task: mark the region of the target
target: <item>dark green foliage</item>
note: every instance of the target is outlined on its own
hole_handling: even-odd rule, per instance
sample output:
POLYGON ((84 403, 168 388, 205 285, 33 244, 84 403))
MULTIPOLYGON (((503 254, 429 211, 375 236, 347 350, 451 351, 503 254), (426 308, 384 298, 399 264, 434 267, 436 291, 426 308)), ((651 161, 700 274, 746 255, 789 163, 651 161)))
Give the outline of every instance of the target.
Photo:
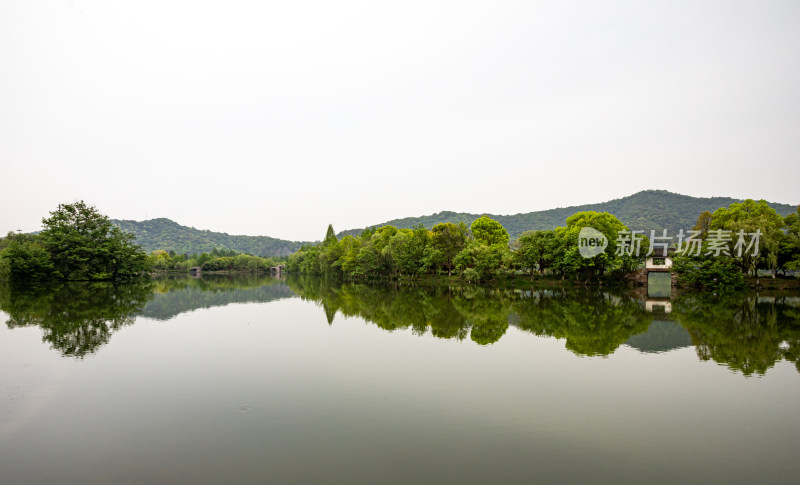
POLYGON ((187 271, 192 268, 199 267, 204 271, 264 272, 270 271, 272 267, 282 264, 280 258, 267 258, 238 253, 232 250, 224 249, 214 249, 209 253, 193 254, 188 256, 183 254, 170 254, 163 250, 154 251, 149 257, 149 262, 154 270, 163 271, 187 271))
POLYGON ((786 232, 779 242, 778 259, 778 267, 784 271, 789 270, 800 271, 800 205, 797 210, 785 217, 784 222, 786 228, 786 232))
POLYGON ((551 230, 545 231, 529 231, 522 234, 519 239, 515 253, 515 257, 519 265, 530 272, 532 279, 534 271, 538 270, 542 275, 547 270, 552 268, 556 261, 561 250, 560 241, 555 232, 551 230))
POLYGON ((504 268, 504 255, 510 251, 507 247, 496 245, 489 246, 473 240, 468 244, 466 248, 459 253, 454 260, 456 268, 463 272, 469 269, 473 269, 479 280, 491 280, 497 277, 504 268))
MULTIPOLYGON (((709 226, 713 233, 715 229, 730 230, 734 235, 739 232, 752 233, 758 230, 761 234, 760 238, 759 253, 756 257, 751 252, 743 251, 741 256, 737 256, 743 271, 754 274, 758 268, 777 270, 778 257, 780 242, 784 237, 782 230, 784 226, 784 219, 764 200, 755 201, 750 198, 740 203, 734 203, 726 208, 721 208, 713 213, 709 226)), ((733 246, 730 253, 733 254, 733 246)))
POLYGON ((0 254, 0 259, 4 266, 3 271, 7 275, 0 275, 0 279, 9 279, 15 281, 41 281, 51 279, 56 276, 54 265, 49 253, 42 245, 41 237, 37 235, 9 233, 6 239, 8 245, 0 254))
POLYGON ((113 223, 124 230, 134 234, 137 243, 148 253, 157 250, 173 251, 179 254, 190 254, 208 252, 220 248, 233 250, 237 252, 267 257, 286 256, 296 251, 305 243, 272 238, 267 236, 240 236, 192 228, 184 226, 165 218, 158 218, 145 221, 113 220, 113 223))
MULTIPOLYGON (((606 202, 511 215, 499 215, 487 214, 487 216, 499 222, 509 233, 511 240, 518 238, 523 232, 534 230, 551 230, 566 224, 566 219, 575 213, 588 211, 607 212, 615 216, 627 227, 637 230, 644 230, 647 236, 652 229, 658 232, 666 228, 671 235, 682 229, 686 231, 696 224, 698 214, 707 211, 712 212, 719 208, 741 200, 725 197, 700 198, 677 194, 662 190, 649 190, 639 192, 630 196, 606 202)), ((439 223, 447 222, 456 223, 463 222, 468 225, 478 218, 480 214, 459 213, 446 211, 427 216, 411 217, 389 221, 382 225, 392 225, 399 228, 409 228, 419 224, 429 229, 439 223)), ((769 203, 778 213, 784 216, 795 211, 795 206, 787 204, 769 203)), ((360 230, 349 230, 340 234, 357 235, 360 230)))
POLYGON ((507 242, 507 234, 501 225, 485 217, 484 226, 477 226, 485 241, 492 240, 492 246, 471 239, 465 225, 438 224, 432 232, 421 226, 412 229, 398 229, 392 226, 384 226, 363 231, 359 237, 346 236, 340 241, 331 238, 328 243, 317 246, 305 246, 288 258, 287 267, 288 271, 302 274, 336 276, 351 279, 364 279, 406 277, 414 277, 424 273, 436 274, 445 269, 450 273, 454 266, 462 270, 469 268, 482 279, 492 279, 512 263, 507 242))
POLYGON ((112 225, 108 218, 81 201, 73 204, 63 204, 47 218, 42 221, 44 230, 36 235, 9 234, 7 248, 0 253, 0 258, 4 260, 2 271, 13 281, 27 280, 38 281, 50 279, 79 280, 107 280, 140 276, 150 269, 146 254, 132 242, 133 236, 112 225))
POLYGON ((44 229, 39 235, 43 246, 50 254, 56 275, 67 280, 84 280, 113 279, 140 275, 149 269, 146 255, 141 248, 133 244, 133 235, 122 231, 111 223, 107 216, 101 214, 94 208, 81 201, 73 204, 61 204, 56 211, 51 212, 51 216, 42 221, 44 229))
POLYGON ((693 229, 707 232, 706 242, 712 237, 728 239, 728 243, 720 246, 725 248, 730 257, 723 257, 721 262, 703 261, 704 258, 718 258, 714 255, 706 256, 707 247, 702 250, 703 258, 699 257, 688 258, 680 257, 676 262, 676 268, 683 283, 694 286, 728 290, 743 287, 744 283, 741 277, 732 277, 724 274, 728 268, 736 268, 741 272, 758 277, 758 270, 769 270, 774 278, 775 272, 800 269, 800 212, 795 211, 785 217, 781 216, 770 204, 763 200, 747 199, 716 210, 712 215, 706 212, 698 217, 697 224, 693 229), (756 232, 759 234, 757 247, 745 248, 756 232))
MULTIPOLYGON (((454 265, 453 261, 457 254, 465 248, 469 238, 469 232, 466 225, 462 222, 455 224, 447 222, 437 224, 432 227, 430 237, 432 249, 438 251, 438 254, 446 265, 450 275, 454 265)), ((422 229, 423 225, 418 225, 417 228, 422 229)), ((435 267, 435 262, 430 264, 435 267)))
POLYGON ((745 287, 744 277, 742 272, 740 263, 731 257, 722 255, 716 257, 704 256, 679 256, 674 257, 674 269, 677 273, 679 282, 683 285, 699 288, 707 288, 722 292, 739 290, 745 287))

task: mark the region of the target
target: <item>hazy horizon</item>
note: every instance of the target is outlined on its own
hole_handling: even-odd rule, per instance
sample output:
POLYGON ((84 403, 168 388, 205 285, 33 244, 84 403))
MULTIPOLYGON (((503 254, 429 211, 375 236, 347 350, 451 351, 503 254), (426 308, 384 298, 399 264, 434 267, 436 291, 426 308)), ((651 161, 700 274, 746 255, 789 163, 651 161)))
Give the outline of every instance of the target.
POLYGON ((800 204, 800 144, 796 140, 800 127, 800 4, 791 1, 623 2, 408 2, 386 5, 369 2, 105 2, 92 0, 12 1, 0 3, 0 155, 5 183, 0 194, 0 231, 34 231, 58 204, 84 200, 113 219, 140 220, 164 217, 187 226, 240 235, 263 235, 290 240, 318 240, 329 222, 339 231, 441 211, 512 214, 609 201, 653 188, 696 197, 753 198, 788 204, 800 204))

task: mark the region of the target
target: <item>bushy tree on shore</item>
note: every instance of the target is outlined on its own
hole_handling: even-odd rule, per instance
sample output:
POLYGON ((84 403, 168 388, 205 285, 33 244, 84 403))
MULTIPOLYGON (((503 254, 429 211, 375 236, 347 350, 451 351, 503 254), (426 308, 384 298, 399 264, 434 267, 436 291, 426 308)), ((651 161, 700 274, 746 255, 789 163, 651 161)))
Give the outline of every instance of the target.
POLYGON ((44 230, 37 234, 9 234, 9 245, 0 256, 7 263, 10 280, 110 280, 138 276, 148 271, 150 267, 147 257, 143 250, 133 243, 134 236, 121 230, 95 208, 81 201, 71 204, 62 204, 46 218, 42 222, 44 230))

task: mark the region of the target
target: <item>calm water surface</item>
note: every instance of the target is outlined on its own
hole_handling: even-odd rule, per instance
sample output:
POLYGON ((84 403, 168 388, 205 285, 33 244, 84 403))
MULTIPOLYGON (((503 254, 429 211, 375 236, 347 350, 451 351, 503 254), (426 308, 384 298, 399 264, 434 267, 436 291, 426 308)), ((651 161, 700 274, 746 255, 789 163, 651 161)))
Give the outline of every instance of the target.
POLYGON ((491 482, 708 483, 794 482, 800 472, 800 300, 797 296, 685 294, 655 306, 623 294, 569 290, 424 289, 332 284, 308 278, 163 278, 144 285, 68 285, 55 288, 0 288, 0 409, 0 483, 487 483, 491 482))

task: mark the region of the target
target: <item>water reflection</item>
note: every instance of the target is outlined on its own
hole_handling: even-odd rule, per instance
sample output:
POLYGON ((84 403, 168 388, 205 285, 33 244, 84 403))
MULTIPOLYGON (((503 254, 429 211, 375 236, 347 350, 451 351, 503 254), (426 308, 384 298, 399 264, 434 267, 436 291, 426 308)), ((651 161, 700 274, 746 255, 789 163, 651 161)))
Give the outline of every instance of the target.
POLYGON ((168 320, 182 313, 236 303, 265 303, 295 296, 282 280, 263 275, 206 275, 201 278, 190 278, 180 275, 169 277, 160 277, 154 281, 153 293, 141 314, 146 317, 158 320, 168 320))
POLYGON ((644 300, 628 294, 567 288, 531 289, 493 289, 474 287, 450 287, 384 286, 333 282, 318 278, 292 276, 285 281, 267 276, 207 276, 197 279, 184 276, 124 285, 101 283, 29 287, 0 285, 0 308, 8 314, 8 328, 41 326, 44 341, 65 356, 81 358, 103 346, 117 330, 133 323, 137 316, 166 321, 184 312, 236 303, 269 302, 297 296, 321 306, 328 324, 333 325, 338 315, 360 318, 387 331, 407 329, 418 335, 429 334, 440 339, 467 340, 486 347, 503 339, 510 326, 535 335, 563 339, 567 349, 578 356, 609 356, 624 344, 645 353, 664 352, 694 344, 700 360, 712 360, 746 376, 761 375, 783 359, 794 363, 800 372, 800 298, 783 296, 771 297, 738 294, 721 297, 699 293, 684 293, 673 299, 671 313, 647 312, 644 300))
POLYGON ((800 297, 769 297, 740 294, 723 298, 703 293, 687 293, 675 299, 671 314, 646 311, 644 302, 629 295, 569 288, 517 290, 441 287, 425 288, 402 286, 396 287, 330 282, 319 278, 293 277, 287 281, 295 293, 322 306, 329 324, 334 322, 336 314, 359 317, 387 331, 408 328, 421 335, 428 331, 437 338, 469 339, 481 345, 492 344, 502 338, 510 325, 536 335, 564 339, 567 350, 582 356, 608 356, 624 344, 646 353, 658 353, 694 345, 701 360, 713 360, 747 376, 764 373, 782 359, 795 363, 800 372, 800 297))
POLYGON ((114 332, 134 322, 136 314, 142 311, 152 293, 154 285, 150 282, 121 285, 102 283, 71 283, 48 286, 30 286, 0 285, 0 308, 10 316, 6 323, 9 328, 40 326, 43 332, 42 340, 66 356, 81 358, 108 342, 114 332))
POLYGON ((653 320, 650 324, 646 332, 632 336, 625 344, 644 353, 658 353, 665 352, 685 347, 692 346, 692 341, 690 336, 685 328, 675 321, 667 320, 653 320))
POLYGON ((646 331, 653 318, 652 314, 645 311, 640 302, 629 296, 617 295, 594 291, 574 290, 542 291, 532 293, 530 298, 522 298, 515 302, 513 309, 519 317, 519 327, 537 335, 548 336, 566 339, 566 348, 579 355, 604 356, 612 353, 632 336, 646 331))
POLYGON ((702 293, 692 293, 679 296, 674 305, 676 317, 687 329, 696 348, 698 357, 703 360, 712 360, 748 375, 757 374, 762 375, 777 362, 783 359, 794 363, 800 372, 800 362, 797 357, 800 352, 800 298, 783 296, 749 296, 738 294, 719 296, 702 293))
POLYGON ((158 320, 168 320, 184 312, 236 303, 267 302, 295 296, 283 281, 267 276, 240 275, 234 276, 212 276, 201 279, 189 278, 184 276, 163 278, 124 284, 75 282, 64 284, 30 286, 18 285, 0 285, 0 308, 10 316, 6 323, 9 328, 37 326, 43 329, 43 340, 65 356, 81 358, 96 351, 110 340, 111 336, 122 327, 132 324, 139 315, 158 320))
POLYGON ((417 334, 424 334, 428 329, 435 337, 464 339, 468 334, 471 340, 481 345, 496 343, 507 331, 509 324, 539 336, 548 336, 566 339, 566 348, 579 355, 609 355, 633 335, 646 331, 653 317, 632 297, 601 292, 569 289, 512 290, 502 289, 443 287, 424 288, 403 286, 397 287, 328 282, 317 278, 293 277, 288 280, 291 288, 303 298, 322 304, 330 324, 337 312, 345 316, 358 316, 386 330, 410 328, 417 334))

